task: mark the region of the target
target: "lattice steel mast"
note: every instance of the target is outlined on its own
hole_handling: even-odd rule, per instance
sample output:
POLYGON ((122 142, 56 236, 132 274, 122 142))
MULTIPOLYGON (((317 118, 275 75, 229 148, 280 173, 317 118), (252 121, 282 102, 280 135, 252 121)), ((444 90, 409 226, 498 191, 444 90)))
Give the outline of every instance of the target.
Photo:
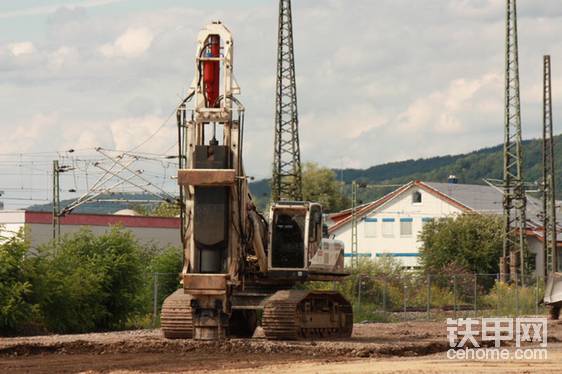
POLYGON ((552 107, 551 70, 550 56, 546 54, 543 58, 543 220, 544 234, 545 276, 552 273, 553 269, 556 269, 556 257, 555 255, 557 242, 556 239, 556 218, 555 195, 555 180, 554 157, 553 130, 552 107))
POLYGON ((274 155, 272 182, 272 201, 287 200, 302 200, 302 183, 298 126, 297 98, 294 61, 291 0, 279 0, 279 9, 278 49, 277 68, 276 99, 275 130, 274 155))
POLYGON ((500 266, 500 274, 503 281, 507 281, 506 268, 509 263, 510 280, 517 282, 518 271, 517 266, 519 264, 519 274, 523 283, 525 272, 525 260, 527 255, 526 244, 526 200, 523 179, 522 165, 523 161, 522 146, 519 71, 516 0, 506 0, 506 32, 505 65, 505 99, 504 132, 504 160, 503 181, 504 195, 503 199, 504 219, 503 257, 500 266))

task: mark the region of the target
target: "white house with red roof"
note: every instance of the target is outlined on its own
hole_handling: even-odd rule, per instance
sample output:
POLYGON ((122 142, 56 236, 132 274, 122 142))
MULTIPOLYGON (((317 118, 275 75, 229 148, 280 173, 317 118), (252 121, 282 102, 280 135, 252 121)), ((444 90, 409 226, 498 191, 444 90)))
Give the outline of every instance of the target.
MULTIPOLYGON (((412 181, 377 200, 357 207, 357 241, 358 256, 373 258, 389 256, 399 259, 405 268, 414 269, 419 267, 419 250, 421 246, 418 237, 425 223, 434 219, 468 213, 502 214, 502 192, 492 186, 449 183, 412 181)), ((537 267, 542 268, 542 230, 539 219, 541 207, 540 199, 529 197, 527 210, 529 243, 530 251, 536 253, 537 267)), ((351 256, 351 209, 328 215, 329 235, 345 243, 346 257, 351 256)))

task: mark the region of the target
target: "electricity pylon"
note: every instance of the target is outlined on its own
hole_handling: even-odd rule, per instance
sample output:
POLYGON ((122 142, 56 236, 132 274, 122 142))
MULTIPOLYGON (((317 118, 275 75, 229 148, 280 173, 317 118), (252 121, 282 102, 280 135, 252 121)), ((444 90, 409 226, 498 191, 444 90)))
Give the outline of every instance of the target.
POLYGON ((522 164, 523 162, 521 124, 518 48, 517 23, 516 0, 506 0, 506 33, 505 56, 505 103, 504 128, 503 201, 503 254, 500 266, 500 276, 503 281, 507 280, 506 270, 509 264, 510 281, 517 282, 518 272, 521 277, 521 282, 524 282, 527 252, 526 245, 526 199, 523 178, 522 164), (519 265, 519 272, 516 266, 519 265))
POLYGON ((279 18, 277 66, 276 101, 275 126, 274 155, 272 182, 272 201, 287 200, 295 201, 302 200, 302 182, 298 125, 297 98, 294 59, 291 2, 290 0, 279 0, 279 18))
POLYGON ((552 105, 551 70, 550 56, 546 54, 543 58, 543 187, 543 216, 544 238, 545 276, 547 276, 557 269, 556 247, 557 243, 556 234, 555 180, 554 157, 553 130, 552 105))

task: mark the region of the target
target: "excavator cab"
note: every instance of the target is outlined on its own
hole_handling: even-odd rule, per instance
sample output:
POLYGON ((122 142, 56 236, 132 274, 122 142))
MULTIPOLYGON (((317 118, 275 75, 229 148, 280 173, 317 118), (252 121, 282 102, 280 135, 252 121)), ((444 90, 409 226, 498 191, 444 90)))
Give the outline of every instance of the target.
POLYGON ((270 216, 271 227, 270 234, 270 246, 268 254, 268 265, 269 271, 286 271, 309 272, 327 271, 332 272, 343 272, 343 242, 324 238, 322 206, 318 203, 306 202, 278 202, 271 207, 270 216))

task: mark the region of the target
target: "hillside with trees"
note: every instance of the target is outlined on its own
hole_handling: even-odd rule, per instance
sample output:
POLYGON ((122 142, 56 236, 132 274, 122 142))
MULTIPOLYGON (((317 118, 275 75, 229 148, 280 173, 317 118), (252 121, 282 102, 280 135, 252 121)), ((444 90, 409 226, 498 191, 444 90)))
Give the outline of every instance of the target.
MULTIPOLYGON (((363 169, 334 169, 338 179, 345 183, 345 196, 350 196, 350 185, 353 180, 374 185, 390 185, 403 184, 413 180, 417 180, 437 182, 446 182, 449 175, 456 175, 459 183, 472 184, 485 184, 483 178, 502 179, 503 145, 484 148, 469 153, 407 160, 382 164, 363 169)), ((537 139, 523 141, 524 169, 524 176, 526 181, 531 183, 538 182, 542 179, 542 140, 537 139)), ((562 158, 556 156, 562 154, 562 135, 554 136, 555 149, 556 189, 558 194, 562 194, 562 158)), ((379 188, 358 189, 358 198, 362 201, 369 201, 381 196, 393 190, 396 187, 383 187, 379 188)), ((255 181, 250 186, 252 192, 257 193, 260 199, 268 199, 268 180, 255 181)))

